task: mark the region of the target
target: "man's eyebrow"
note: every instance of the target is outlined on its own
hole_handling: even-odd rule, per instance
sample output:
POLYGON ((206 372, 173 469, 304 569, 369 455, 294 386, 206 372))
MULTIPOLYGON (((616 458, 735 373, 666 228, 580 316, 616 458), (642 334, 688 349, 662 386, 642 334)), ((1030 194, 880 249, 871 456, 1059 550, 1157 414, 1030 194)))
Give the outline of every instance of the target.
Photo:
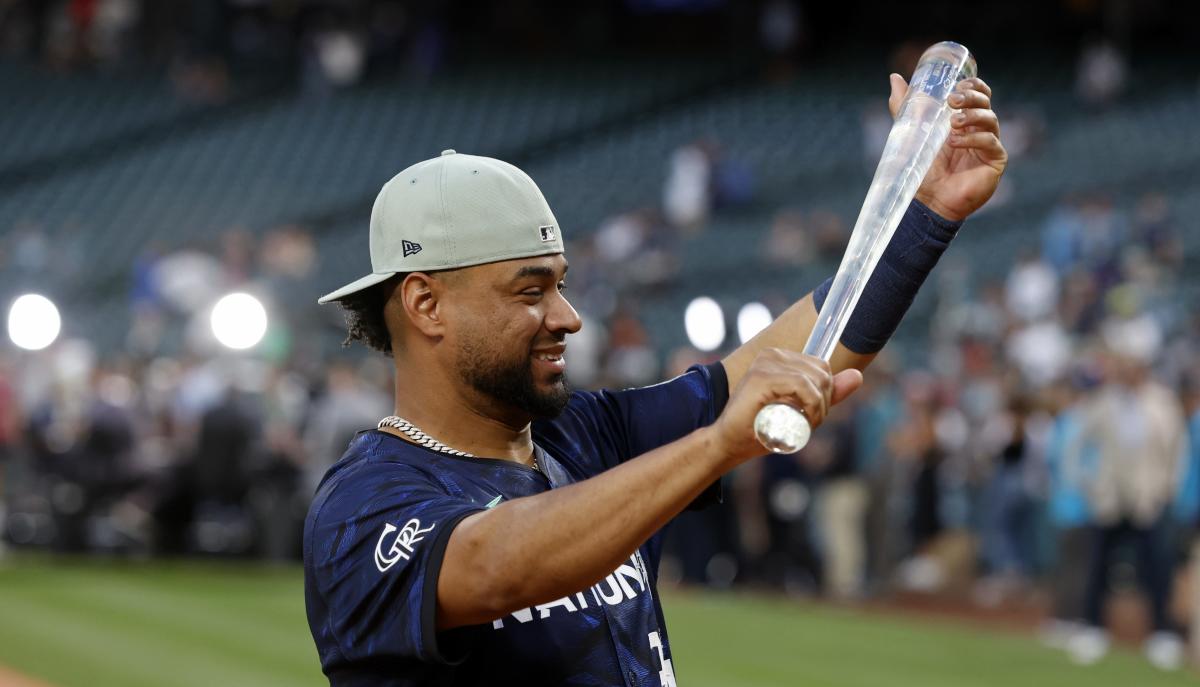
MULTIPOLYGON (((520 268, 514 277, 514 280, 532 276, 541 277, 551 277, 555 276, 555 272, 551 267, 540 265, 531 265, 520 268)), ((569 267, 569 265, 564 267, 564 276, 569 267)))

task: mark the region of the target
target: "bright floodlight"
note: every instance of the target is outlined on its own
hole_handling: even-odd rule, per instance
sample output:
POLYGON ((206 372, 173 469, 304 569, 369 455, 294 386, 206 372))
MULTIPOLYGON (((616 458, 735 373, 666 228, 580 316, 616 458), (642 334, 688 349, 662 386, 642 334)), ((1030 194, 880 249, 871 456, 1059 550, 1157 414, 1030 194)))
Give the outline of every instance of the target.
POLYGON ((719 347, 725 339, 726 331, 723 313, 720 307, 712 298, 702 296, 694 299, 689 303, 685 311, 685 330, 692 345, 702 351, 712 351, 719 347))
POLYGON ((61 331, 61 318, 58 310, 54 303, 44 296, 36 294, 27 294, 19 297, 14 301, 10 309, 7 323, 9 337, 16 346, 28 350, 41 350, 53 343, 61 331))
POLYGON ((237 292, 226 295, 217 302, 212 311, 211 322, 213 334, 220 343, 232 349, 247 349, 254 346, 262 340, 267 328, 267 316, 265 308, 257 298, 246 293, 237 292))
POLYGON ((737 329, 739 338, 742 343, 747 342, 770 324, 773 319, 768 308, 761 303, 755 302, 746 303, 740 310, 737 319, 737 329))

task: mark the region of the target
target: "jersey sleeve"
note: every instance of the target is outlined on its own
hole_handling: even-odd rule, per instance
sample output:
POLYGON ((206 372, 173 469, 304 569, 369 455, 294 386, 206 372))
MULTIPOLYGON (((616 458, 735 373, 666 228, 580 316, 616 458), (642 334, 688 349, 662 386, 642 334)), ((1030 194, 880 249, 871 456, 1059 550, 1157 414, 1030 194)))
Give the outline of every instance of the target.
POLYGON ((385 463, 368 466, 361 475, 350 476, 330 495, 315 518, 315 525, 309 532, 309 548, 313 553, 311 564, 317 589, 328 609, 328 630, 344 660, 353 661, 412 659, 425 663, 455 664, 465 658, 464 646, 442 646, 436 627, 437 579, 451 531, 464 517, 483 509, 479 504, 444 492, 434 476, 409 465, 385 463))
MULTIPOLYGON (((566 410, 555 422, 577 442, 588 444, 583 454, 598 456, 600 469, 606 469, 683 437, 694 430, 712 423, 723 409, 728 397, 728 381, 723 365, 715 364, 691 367, 687 372, 671 380, 652 386, 616 391, 576 392, 566 410)), ((720 500, 720 486, 718 481, 693 505, 700 505, 720 500)))

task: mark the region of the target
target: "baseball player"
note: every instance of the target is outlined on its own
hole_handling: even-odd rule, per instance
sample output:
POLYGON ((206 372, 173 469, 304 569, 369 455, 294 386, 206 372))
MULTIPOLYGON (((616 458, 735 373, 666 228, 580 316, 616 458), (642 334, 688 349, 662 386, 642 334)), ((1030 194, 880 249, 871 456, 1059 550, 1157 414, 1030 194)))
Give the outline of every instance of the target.
MULTIPOLYGON (((622 391, 572 392, 564 376, 568 336, 582 323, 565 296, 568 268, 560 227, 537 186, 524 172, 502 161, 447 151, 402 171, 381 188, 369 226, 372 273, 320 299, 346 308, 350 337, 393 357, 395 372, 395 413, 356 437, 319 486, 306 521, 303 541, 307 614, 324 671, 332 685, 675 685, 674 667, 656 585, 663 525, 687 506, 718 501, 720 476, 763 452, 751 428, 757 411, 767 403, 785 401, 804 411, 814 427, 861 383, 862 370, 894 330, 921 283, 965 218, 990 198, 1007 163, 987 84, 972 78, 950 101, 958 109, 951 134, 872 278, 831 364, 795 352, 807 338, 830 283, 796 303, 764 331, 717 363, 698 367, 659 385, 622 391)), ((903 78, 892 75, 892 114, 907 88, 903 78)))

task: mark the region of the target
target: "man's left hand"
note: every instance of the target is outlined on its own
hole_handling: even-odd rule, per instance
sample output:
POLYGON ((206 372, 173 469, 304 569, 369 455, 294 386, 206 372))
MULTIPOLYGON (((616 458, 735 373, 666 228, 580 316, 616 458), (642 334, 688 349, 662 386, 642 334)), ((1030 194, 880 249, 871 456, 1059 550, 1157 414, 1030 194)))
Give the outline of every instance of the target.
MULTIPOLYGON (((960 82, 949 98, 949 105, 956 110, 951 116, 950 135, 932 164, 915 197, 946 220, 961 221, 978 209, 992 196, 1007 165, 1008 155, 999 138, 999 124, 997 116, 991 108, 991 88, 979 78, 974 77, 960 82)), ((894 119, 909 87, 899 74, 892 74, 889 107, 894 119)))

